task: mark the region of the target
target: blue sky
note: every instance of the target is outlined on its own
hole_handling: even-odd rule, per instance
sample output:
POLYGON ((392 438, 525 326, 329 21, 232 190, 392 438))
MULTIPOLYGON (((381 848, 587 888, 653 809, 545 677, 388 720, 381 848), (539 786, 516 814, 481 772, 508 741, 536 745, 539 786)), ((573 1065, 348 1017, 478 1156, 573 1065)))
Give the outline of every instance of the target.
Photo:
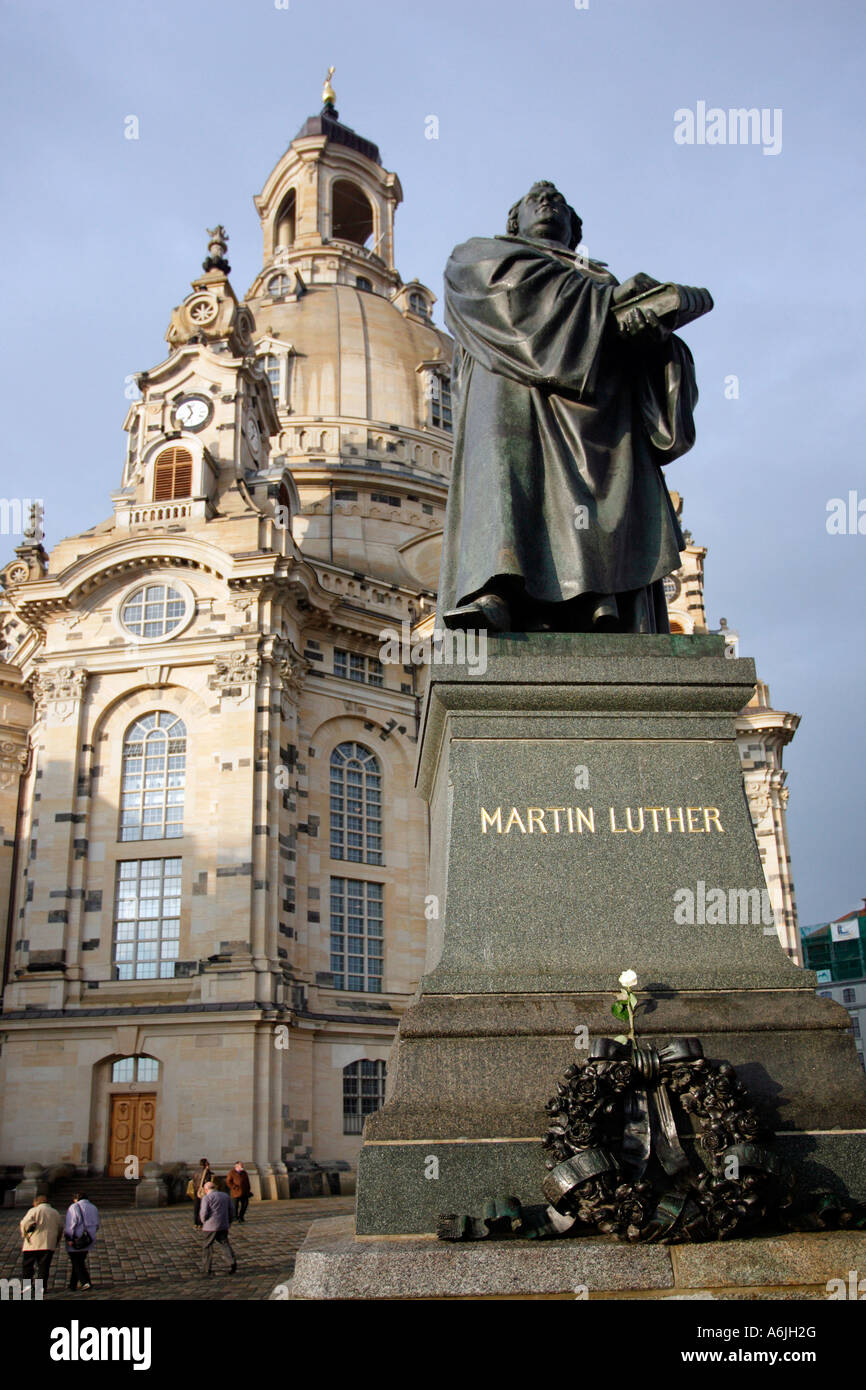
POLYGON ((183 298, 204 254, 206 226, 227 225, 235 290, 244 294, 260 264, 261 242, 252 197, 307 116, 318 111, 323 72, 333 63, 340 118, 379 145, 385 166, 399 173, 405 196, 397 221, 397 262, 405 280, 416 276, 441 295, 441 268, 455 241, 502 230, 506 208, 537 178, 554 178, 582 215, 586 247, 622 278, 637 271, 711 288, 717 308, 685 333, 696 356, 700 394, 697 447, 668 471, 668 484, 685 494, 685 523, 708 550, 706 593, 710 625, 727 616, 779 705, 804 716, 788 753, 791 854, 802 923, 812 923, 857 907, 866 890, 863 842, 865 534, 828 535, 826 503, 853 490, 865 500, 862 229, 863 13, 854 3, 731 0, 720 6, 677 0, 553 0, 411 4, 254 0, 7 2, 0 15, 4 51, 2 188, 4 496, 44 496, 48 545, 107 516, 123 462, 126 376, 163 360, 169 310, 183 298), (781 151, 766 156, 759 145, 676 145, 674 113, 698 104, 782 111, 781 151), (123 138, 128 115, 139 118, 139 140, 123 138), (725 399, 725 379, 738 377, 739 398, 725 399), (429 115, 438 117, 439 139, 424 138, 429 115))

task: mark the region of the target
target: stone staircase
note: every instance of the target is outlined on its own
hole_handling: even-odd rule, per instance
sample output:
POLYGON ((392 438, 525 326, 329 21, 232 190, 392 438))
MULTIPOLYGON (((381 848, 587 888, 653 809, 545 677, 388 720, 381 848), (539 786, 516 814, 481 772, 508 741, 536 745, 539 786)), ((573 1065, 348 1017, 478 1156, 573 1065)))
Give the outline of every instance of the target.
POLYGON ((86 1178, 70 1177, 63 1177, 56 1180, 50 1187, 49 1200, 54 1207, 64 1213, 71 1202, 76 1192, 84 1191, 89 1199, 100 1210, 134 1207, 136 1190, 139 1181, 120 1177, 91 1176, 86 1178))

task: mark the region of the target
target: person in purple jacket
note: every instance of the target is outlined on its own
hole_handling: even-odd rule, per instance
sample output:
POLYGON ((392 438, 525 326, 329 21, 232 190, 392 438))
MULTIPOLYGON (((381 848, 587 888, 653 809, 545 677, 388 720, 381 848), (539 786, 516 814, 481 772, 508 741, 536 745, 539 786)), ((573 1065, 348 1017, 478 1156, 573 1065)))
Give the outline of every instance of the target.
POLYGON ((84 1193, 76 1193, 66 1215, 64 1231, 70 1264, 69 1290, 74 1291, 80 1286, 84 1291, 92 1288, 87 1259, 89 1253, 95 1241, 99 1223, 99 1215, 97 1207, 89 1201, 84 1193))
POLYGON ((203 1274, 207 1277, 212 1276, 212 1260, 215 1243, 230 1262, 229 1274, 235 1274, 237 1267, 237 1263, 234 1251, 229 1241, 229 1228, 234 1216, 232 1201, 227 1192, 218 1190, 211 1181, 204 1184, 204 1196, 201 1203, 200 1215, 203 1231, 202 1256, 203 1274))

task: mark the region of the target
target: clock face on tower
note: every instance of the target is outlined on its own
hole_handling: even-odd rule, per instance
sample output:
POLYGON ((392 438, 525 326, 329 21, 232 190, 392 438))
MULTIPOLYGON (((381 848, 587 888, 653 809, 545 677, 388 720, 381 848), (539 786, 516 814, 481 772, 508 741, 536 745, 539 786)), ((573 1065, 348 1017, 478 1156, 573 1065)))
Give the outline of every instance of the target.
POLYGON ((176 426, 193 431, 200 430, 209 422, 213 414, 213 403, 204 396, 196 394, 185 395, 172 409, 172 423, 176 426))
POLYGON ((250 448, 253 454, 258 454, 261 443, 261 437, 258 425, 254 417, 248 416, 244 427, 247 440, 250 448))

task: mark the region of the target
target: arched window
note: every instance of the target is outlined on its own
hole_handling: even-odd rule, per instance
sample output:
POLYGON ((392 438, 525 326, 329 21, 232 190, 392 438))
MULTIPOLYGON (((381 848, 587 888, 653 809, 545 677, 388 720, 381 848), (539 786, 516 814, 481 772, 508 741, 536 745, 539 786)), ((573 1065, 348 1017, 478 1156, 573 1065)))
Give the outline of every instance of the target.
POLYGON ((188 450, 180 447, 171 447, 161 452, 155 463, 154 477, 153 501, 159 501, 190 497, 192 487, 192 456, 188 450))
POLYGON ((347 742, 337 746, 332 753, 330 763, 330 794, 331 858, 382 865, 382 780, 380 762, 369 749, 357 743, 347 742))
POLYGON ((290 247, 295 239, 296 211, 296 198, 295 189, 290 189, 284 198, 280 206, 275 222, 276 233, 275 238, 275 246, 280 247, 290 247))
POLYGON ((262 354, 260 360, 270 384, 274 402, 279 406, 281 399, 281 365, 279 357, 272 353, 262 354))
POLYGON ((289 292, 290 282, 289 277, 285 272, 280 272, 271 276, 267 283, 267 292, 274 298, 280 298, 285 296, 289 292))
POLYGON ((363 1059, 343 1068, 343 1134, 362 1134, 365 1117, 381 1108, 385 1101, 386 1062, 363 1059))
POLYGON ((341 179, 335 182, 332 189, 331 224, 330 237, 364 246, 372 235, 373 229, 373 215, 371 206, 366 196, 358 186, 349 180, 341 179))
POLYGON ((369 278, 362 276, 356 276, 355 282, 357 289, 367 292, 371 292, 373 289, 373 285, 369 278))
POLYGON ((175 714, 163 711, 150 713, 140 718, 128 729, 124 740, 121 782, 121 842, 182 837, 186 759, 186 732, 184 724, 175 714))
POLYGON ((111 1081, 114 1083, 137 1082, 156 1082, 159 1077, 159 1063, 157 1059, 141 1055, 120 1058, 112 1065, 111 1081))
POLYGON ((409 305, 410 311, 427 318, 428 314, 427 302, 423 295, 416 291, 410 293, 409 300, 409 305))

